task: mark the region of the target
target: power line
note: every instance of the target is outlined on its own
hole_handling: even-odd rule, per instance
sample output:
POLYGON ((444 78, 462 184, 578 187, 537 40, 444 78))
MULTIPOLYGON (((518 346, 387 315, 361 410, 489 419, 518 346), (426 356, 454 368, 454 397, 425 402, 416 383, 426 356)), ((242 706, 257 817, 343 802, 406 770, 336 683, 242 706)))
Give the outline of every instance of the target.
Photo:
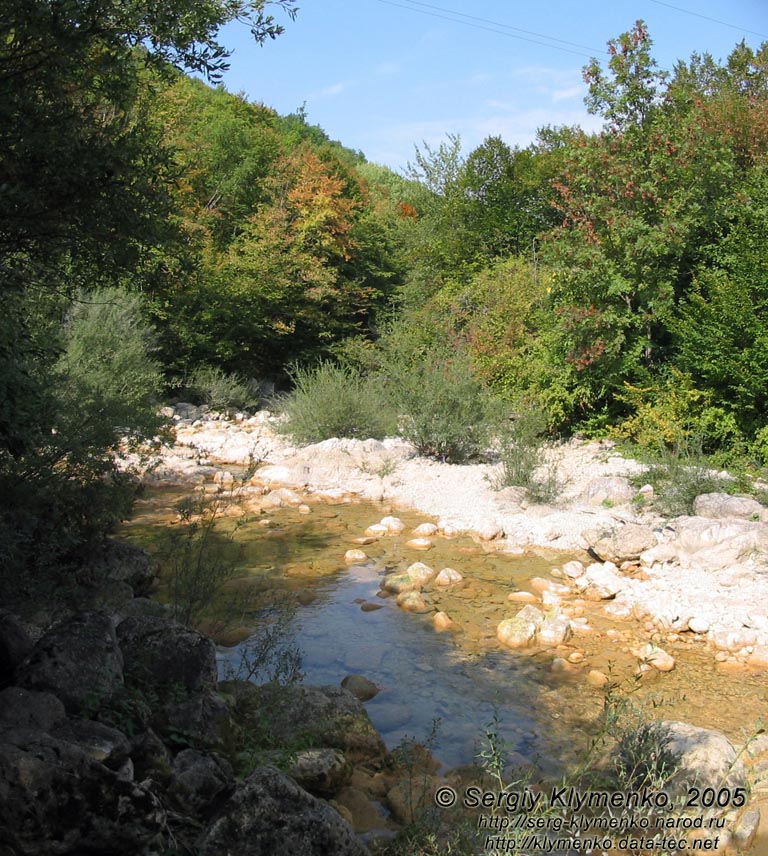
POLYGON ((678 6, 659 0, 650 0, 650 2, 687 14, 742 32, 768 39, 768 34, 750 30, 739 26, 728 23, 712 17, 688 10, 678 6))
POLYGON ((599 53, 604 53, 605 49, 597 49, 593 47, 575 43, 555 37, 506 24, 497 21, 486 19, 449 9, 444 8, 417 0, 405 0, 412 5, 425 7, 480 22, 525 34, 528 36, 534 36, 567 45, 571 47, 580 48, 599 53))
MULTIPOLYGON (((495 28, 497 26, 509 29, 517 29, 504 24, 490 21, 495 27, 491 27, 454 17, 449 17, 449 15, 461 15, 464 13, 456 13, 449 10, 441 10, 450 13, 446 15, 424 9, 420 9, 413 6, 408 6, 393 0, 377 0, 377 2, 419 13, 425 15, 450 21, 459 24, 494 33, 511 38, 528 42, 542 46, 591 59, 592 55, 586 54, 580 51, 541 41, 495 28)), ((544 35, 540 37, 557 41, 561 41, 565 44, 573 44, 568 42, 544 35)), ((486 19, 473 18, 480 22, 486 19)), ((474 16, 463 16, 471 19, 474 16)), ((607 53, 604 50, 598 53, 607 53)), ((440 7, 433 7, 433 9, 439 9, 440 7)))

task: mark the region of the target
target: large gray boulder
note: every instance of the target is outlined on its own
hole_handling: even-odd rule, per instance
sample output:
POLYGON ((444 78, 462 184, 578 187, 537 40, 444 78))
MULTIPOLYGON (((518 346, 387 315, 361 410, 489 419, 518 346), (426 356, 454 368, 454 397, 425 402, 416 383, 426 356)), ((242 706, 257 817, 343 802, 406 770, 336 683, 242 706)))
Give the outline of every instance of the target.
POLYGON ((202 753, 193 749, 187 749, 178 753, 173 762, 173 777, 167 792, 182 810, 196 816, 203 814, 219 799, 233 790, 235 782, 232 767, 226 759, 215 753, 202 753))
POLYGON ((735 518, 713 519, 698 517, 679 517, 668 525, 669 539, 677 554, 678 560, 683 566, 698 567, 713 571, 727 568, 751 560, 763 564, 768 563, 768 525, 760 522, 735 518))
POLYGON ((681 721, 663 721, 644 725, 624 738, 620 746, 620 751, 624 756, 645 763, 662 758, 662 754, 675 762, 665 765, 663 789, 674 799, 685 798, 691 788, 713 788, 717 791, 722 788, 745 788, 747 784, 746 769, 735 748, 724 734, 718 731, 696 726, 681 721), (636 757, 642 751, 642 758, 636 757))
POLYGON ((631 485, 629 479, 619 476, 600 476, 592 479, 587 483, 581 494, 581 499, 591 505, 620 505, 630 502, 633 498, 636 492, 631 485))
POLYGON ((368 850, 356 837, 351 827, 328 805, 305 792, 290 778, 275 768, 270 766, 257 769, 223 806, 220 813, 199 838, 197 850, 200 856, 274 856, 278 854, 299 853, 303 856, 366 856, 368 850))
POLYGON ((119 589, 125 587, 131 596, 147 595, 154 585, 156 574, 156 567, 147 551, 137 546, 107 538, 102 544, 93 550, 86 561, 78 568, 77 575, 79 582, 83 585, 100 588, 107 591, 111 588, 119 589))
POLYGON ((69 713, 79 714, 98 707, 101 700, 110 696, 123 685, 123 658, 110 617, 102 613, 88 612, 75 615, 50 629, 38 642, 30 654, 17 669, 17 684, 24 688, 50 692, 60 699, 69 713))
POLYGON ((650 527, 639 524, 627 523, 622 525, 614 526, 609 530, 594 537, 585 536, 589 542, 591 551, 602 561, 610 561, 619 566, 626 561, 633 561, 638 559, 640 554, 656 545, 657 541, 654 532, 650 527))
POLYGON ((48 731, 57 723, 65 719, 66 713, 64 706, 58 698, 50 693, 25 689, 21 687, 13 686, 0 691, 0 730, 11 728, 32 729, 48 731))
POLYGON ((242 681, 220 683, 219 688, 233 699, 237 721, 246 731, 256 729, 275 746, 294 746, 300 743, 307 747, 322 747, 340 749, 351 762, 380 757, 386 752, 383 741, 373 725, 363 704, 349 690, 334 686, 304 686, 276 687, 269 685, 258 686, 242 681))
POLYGON ((179 686, 190 692, 195 692, 214 685, 217 679, 217 670, 215 646, 211 640, 201 634, 167 618, 143 616, 125 618, 117 627, 117 638, 125 660, 126 671, 140 681, 164 688, 179 686))
POLYGON ((694 512, 696 516, 714 519, 731 518, 737 518, 752 521, 768 522, 768 510, 752 497, 736 496, 723 493, 709 493, 698 495, 694 501, 694 512))
POLYGON ((60 856, 85 853, 119 853, 123 856, 138 856, 147 852, 165 827, 165 813, 155 797, 143 787, 96 761, 78 746, 38 730, 28 729, 7 729, 0 732, 0 839, 16 856, 60 856))
POLYGON ((176 733, 185 741, 190 741, 198 746, 216 749, 223 748, 228 741, 233 726, 230 711, 230 705, 226 698, 209 687, 178 701, 170 701, 155 719, 170 733, 176 733))

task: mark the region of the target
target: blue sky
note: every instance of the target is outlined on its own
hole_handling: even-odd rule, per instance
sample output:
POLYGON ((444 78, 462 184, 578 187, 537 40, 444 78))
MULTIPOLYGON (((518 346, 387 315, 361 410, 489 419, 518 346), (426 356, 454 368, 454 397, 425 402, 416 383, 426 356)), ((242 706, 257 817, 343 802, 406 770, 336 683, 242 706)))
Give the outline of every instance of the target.
POLYGON ((596 119, 586 114, 581 70, 592 55, 606 60, 606 41, 631 28, 637 18, 647 21, 654 44, 653 53, 661 69, 671 69, 677 59, 688 59, 693 52, 708 53, 723 60, 742 38, 755 48, 768 39, 768 0, 632 0, 542 0, 527 2, 508 0, 299 0, 300 11, 295 21, 285 20, 285 34, 261 48, 252 43, 247 28, 233 23, 222 31, 222 42, 235 51, 224 83, 226 88, 287 114, 306 104, 307 119, 350 148, 361 150, 369 160, 401 170, 414 158, 414 145, 437 145, 449 134, 459 134, 466 153, 491 135, 499 135, 510 145, 528 146, 543 125, 578 124, 587 129, 599 127, 596 119))

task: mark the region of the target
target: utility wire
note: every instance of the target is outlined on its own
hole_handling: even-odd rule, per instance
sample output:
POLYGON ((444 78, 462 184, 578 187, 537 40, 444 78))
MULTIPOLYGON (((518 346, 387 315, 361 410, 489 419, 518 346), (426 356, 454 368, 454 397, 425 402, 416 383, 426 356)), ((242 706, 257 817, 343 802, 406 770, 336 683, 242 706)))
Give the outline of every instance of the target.
POLYGON ((715 18, 685 9, 681 7, 659 0, 650 0, 650 2, 687 14, 742 32, 768 39, 768 34, 763 33, 751 30, 719 20, 715 18))
MULTIPOLYGON (((493 27, 487 26, 447 15, 410 6, 390 0, 377 0, 377 2, 433 17, 439 18, 463 25, 495 33, 503 36, 536 44, 542 46, 591 59, 592 55, 583 52, 541 41, 493 27)), ((507 27, 503 23, 496 26, 507 27)), ((443 10, 453 14, 462 14, 460 13, 452 13, 448 10, 443 10)), ((542 38, 554 38, 547 36, 542 36, 542 38)), ((604 50, 598 53, 607 53, 604 50)))
POLYGON ((417 0, 404 0, 409 4, 428 8, 484 23, 525 34, 528 36, 534 36, 556 42, 573 47, 600 53, 607 52, 603 49, 597 49, 593 47, 575 43, 555 37, 506 24, 500 22, 479 17, 450 9, 446 9, 435 5, 417 0))

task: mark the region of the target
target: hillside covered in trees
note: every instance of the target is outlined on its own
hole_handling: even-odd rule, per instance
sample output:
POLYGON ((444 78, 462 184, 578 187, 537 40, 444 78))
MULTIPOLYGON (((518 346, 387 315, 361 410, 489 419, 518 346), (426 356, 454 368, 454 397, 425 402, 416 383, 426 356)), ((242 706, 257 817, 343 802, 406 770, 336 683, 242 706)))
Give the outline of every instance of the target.
MULTIPOLYGON (((80 0, 2 0, 0 61, 0 264, 4 301, 0 325, 0 555, 6 589, 77 566, 90 547, 128 511, 132 485, 112 459, 124 440, 137 447, 162 434, 157 408, 164 397, 189 397, 242 407, 256 403, 266 384, 285 389, 325 378, 338 411, 341 387, 353 390, 359 413, 373 388, 386 395, 423 452, 457 460, 482 450, 490 413, 535 412, 548 433, 604 432, 651 449, 692 444, 722 460, 768 463, 768 50, 737 45, 724 64, 696 54, 667 71, 658 68, 643 22, 611 42, 608 67, 592 62, 585 70, 589 107, 605 123, 597 135, 572 127, 542 127, 535 145, 513 149, 496 136, 466 154, 453 136, 436 148, 421 146, 407 175, 399 175, 328 138, 300 112, 286 116, 217 87, 227 56, 215 33, 235 16, 248 18, 258 41, 280 34, 264 3, 80 0), (433 434, 442 414, 458 423, 463 443, 433 434)), ((363 434, 371 426, 362 418, 345 429, 363 434)), ((379 417, 380 432, 399 427, 379 417)), ((291 0, 275 4, 293 13, 291 0)))

